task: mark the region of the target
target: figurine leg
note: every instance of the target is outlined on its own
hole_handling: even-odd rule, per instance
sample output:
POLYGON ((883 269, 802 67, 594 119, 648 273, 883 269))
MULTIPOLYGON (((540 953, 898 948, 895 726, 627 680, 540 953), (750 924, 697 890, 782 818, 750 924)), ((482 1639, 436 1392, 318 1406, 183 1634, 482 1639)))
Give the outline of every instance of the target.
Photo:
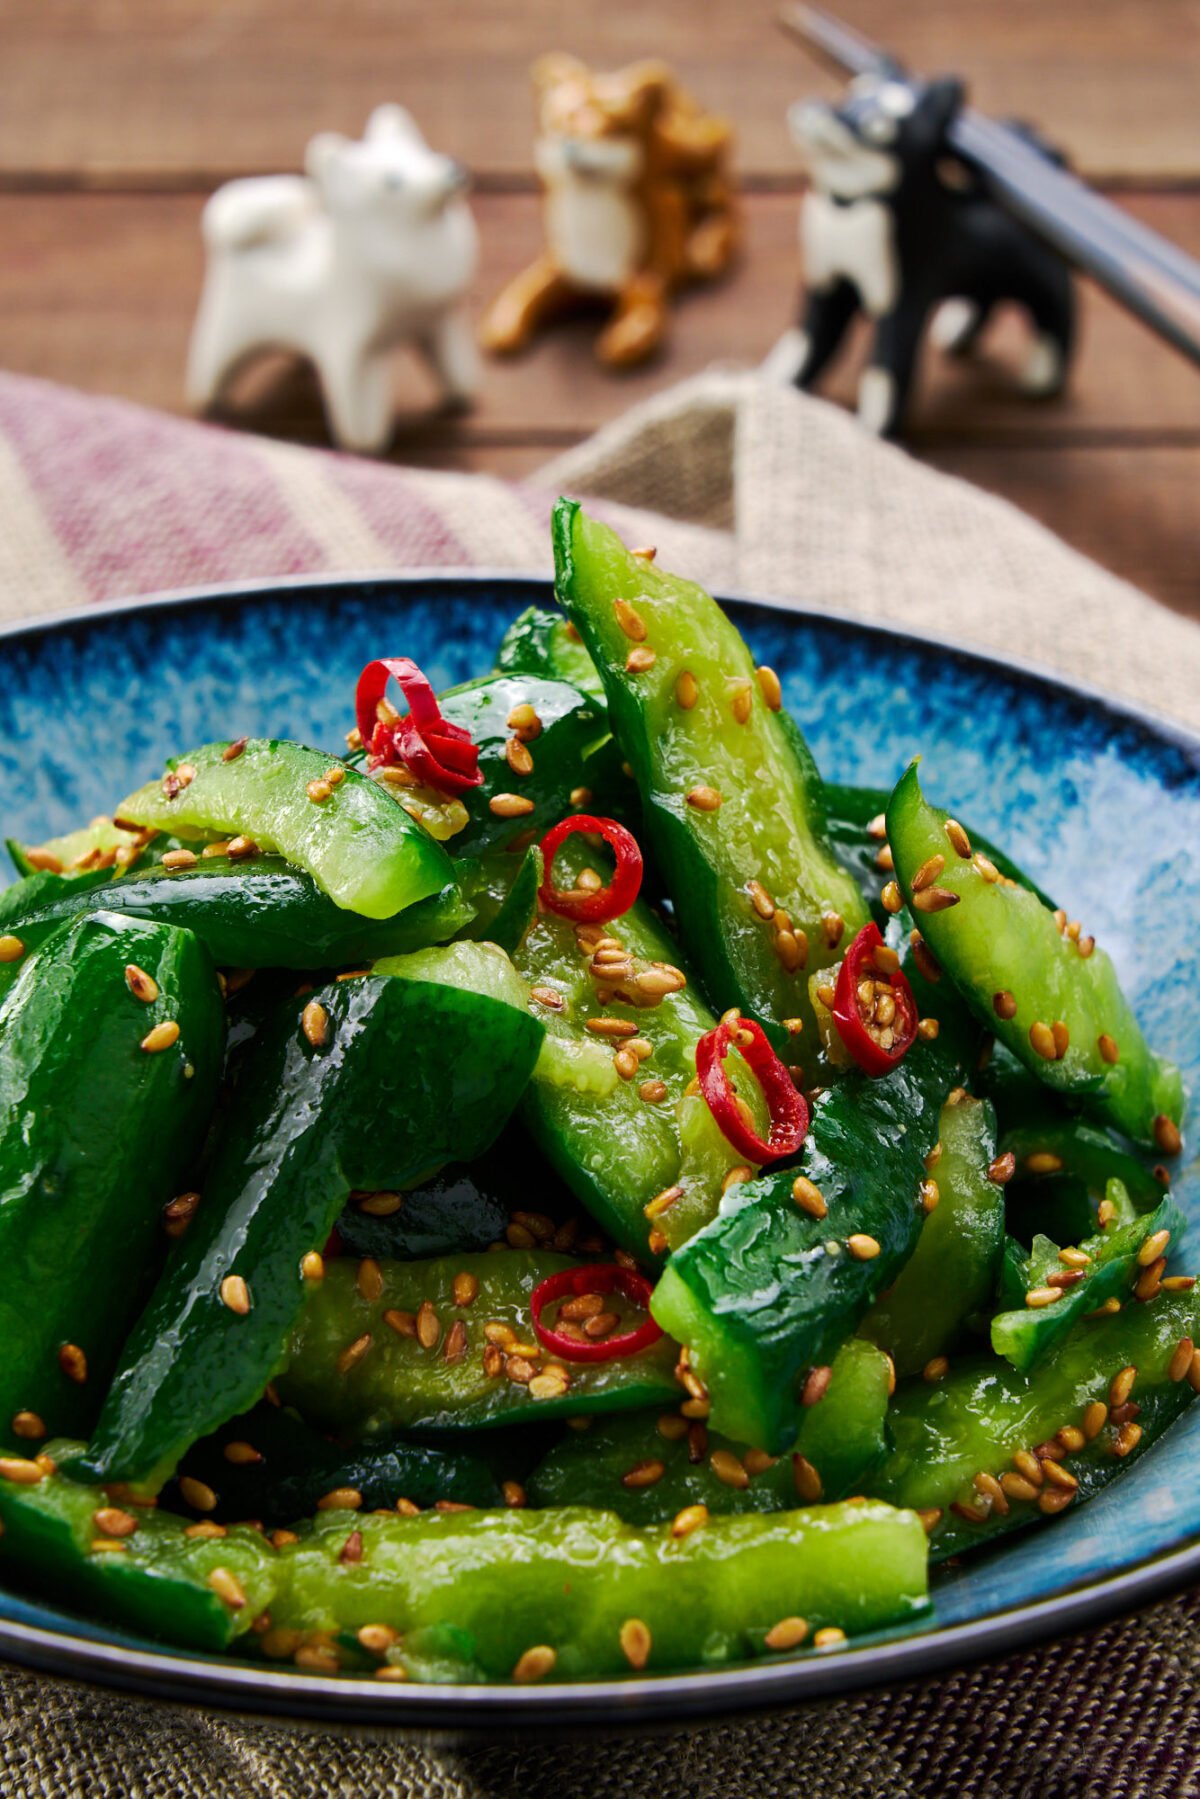
POLYGON ((848 281, 840 279, 827 288, 808 290, 803 318, 799 326, 784 334, 762 365, 763 377, 779 384, 792 384, 804 388, 812 387, 835 355, 859 304, 857 289, 848 281))
POLYGON ((367 454, 379 453, 386 449, 392 433, 391 364, 385 355, 367 356, 345 354, 324 359, 317 364, 331 437, 340 448, 367 454))
POLYGON ((479 334, 482 345, 493 354, 509 354, 524 348, 539 328, 565 309, 574 296, 570 283, 549 255, 543 255, 503 288, 485 312, 479 334))
POLYGON ((667 302, 665 286, 659 276, 644 272, 631 280, 619 296, 615 316, 597 340, 596 353, 599 360, 607 366, 615 368, 630 367, 647 359, 660 347, 665 337, 667 324, 667 302))
POLYGON ((970 354, 975 347, 991 315, 991 304, 982 304, 973 298, 947 298, 938 308, 930 325, 930 338, 935 347, 952 356, 961 357, 970 354))
POLYGON ((187 402, 193 410, 201 411, 213 405, 239 365, 248 358, 262 340, 257 333, 249 335, 243 330, 236 329, 231 307, 213 301, 207 291, 202 298, 190 341, 185 385, 187 402))
POLYGON ((905 303, 879 320, 869 364, 860 378, 858 390, 858 416, 865 429, 879 436, 891 436, 897 433, 908 401, 921 334, 927 317, 927 306, 910 298, 905 303))
POLYGON ((480 378, 479 362, 473 338, 464 311, 457 310, 444 316, 421 341, 420 347, 444 387, 448 402, 457 406, 465 406, 473 400, 478 389, 480 378))
POLYGON ((1031 263, 1027 291, 1022 296, 1033 319, 1036 335, 1028 353, 1020 384, 1026 392, 1043 397, 1052 397, 1064 387, 1074 336, 1074 294, 1070 274, 1065 265, 1047 250, 1031 263))

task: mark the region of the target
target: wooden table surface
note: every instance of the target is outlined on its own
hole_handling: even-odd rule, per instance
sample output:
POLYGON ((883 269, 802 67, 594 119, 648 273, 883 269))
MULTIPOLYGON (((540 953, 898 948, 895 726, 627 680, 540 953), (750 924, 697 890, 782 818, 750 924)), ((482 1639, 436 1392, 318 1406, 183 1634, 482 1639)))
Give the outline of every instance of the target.
MULTIPOLYGON (((837 85, 775 31, 769 0, 614 0, 588 7, 536 0, 135 0, 5 0, 0 10, 0 366, 178 411, 187 338, 203 269, 197 223, 205 195, 230 175, 298 168, 307 136, 325 126, 357 134, 371 106, 390 98, 409 104, 433 143, 471 165, 483 249, 477 304, 534 254, 540 237, 527 66, 541 50, 564 47, 605 68, 645 55, 665 56, 707 104, 735 120, 746 217, 746 251, 732 277, 679 303, 668 351, 652 368, 619 378, 600 372, 591 357, 592 326, 566 325, 517 362, 488 364, 481 404, 466 418, 428 418, 429 385, 416 366, 399 366, 396 459, 519 476, 657 388, 714 362, 755 362, 792 317, 800 274, 795 235, 800 172, 783 123, 786 105, 800 94, 836 93, 837 85)), ((912 446, 922 458, 1009 497, 1088 553, 1178 608, 1200 615, 1200 373, 1085 284, 1080 351, 1069 396, 1037 404, 1016 395, 1011 372, 1021 333, 1012 319, 997 326, 982 363, 963 369, 930 354, 922 373, 912 446)), ((1036 119, 1094 183, 1167 236, 1200 255, 1200 4, 1195 0, 973 0, 844 0, 845 16, 926 73, 961 71, 984 111, 1036 119)), ((308 372, 273 359, 242 381, 238 421, 268 433, 325 442, 315 383, 308 372)), ((842 399, 853 391, 853 365, 832 386, 842 399)))

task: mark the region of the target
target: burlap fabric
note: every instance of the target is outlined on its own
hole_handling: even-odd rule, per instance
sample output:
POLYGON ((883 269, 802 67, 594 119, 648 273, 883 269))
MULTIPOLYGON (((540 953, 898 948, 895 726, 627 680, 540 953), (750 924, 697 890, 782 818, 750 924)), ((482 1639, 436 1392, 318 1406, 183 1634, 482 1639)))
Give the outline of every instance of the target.
MULTIPOLYGON (((556 489, 594 495, 612 521, 707 583, 896 622, 1067 672, 1165 715, 1200 725, 1200 639, 1194 627, 1098 569, 1008 507, 868 441, 836 410, 737 375, 712 374, 668 392, 559 460, 526 487, 376 466, 200 428, 0 375, 0 619, 27 616, 170 586, 309 572, 465 564, 531 569, 547 567, 545 522, 556 489)), ((1102 1630, 938 1679, 693 1732, 569 1744, 438 1748, 311 1734, 120 1697, 11 1670, 0 1673, 0 1792, 7 1796, 136 1795, 140 1799, 297 1799, 385 1795, 418 1799, 562 1799, 569 1794, 655 1795, 655 1799, 890 1799, 984 1795, 1007 1799, 1130 1799, 1200 1793, 1200 1596, 1189 1595, 1102 1630)))

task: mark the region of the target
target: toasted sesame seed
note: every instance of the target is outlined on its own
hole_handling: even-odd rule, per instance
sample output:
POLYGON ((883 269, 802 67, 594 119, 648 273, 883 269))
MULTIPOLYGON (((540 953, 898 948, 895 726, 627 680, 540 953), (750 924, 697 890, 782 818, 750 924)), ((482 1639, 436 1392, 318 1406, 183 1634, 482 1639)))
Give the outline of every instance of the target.
POLYGON ((1111 1382, 1109 1392, 1109 1404, 1114 1408, 1123 1405, 1130 1397, 1137 1374, 1136 1366, 1130 1365, 1121 1369, 1111 1382))
POLYGON ((749 1486, 750 1477, 741 1461, 731 1450, 719 1449, 710 1454, 709 1464, 713 1472, 722 1484, 738 1490, 743 1490, 749 1486))
POLYGON ((1167 1229, 1162 1229, 1153 1233, 1144 1240, 1137 1253, 1136 1261, 1139 1266, 1147 1267, 1165 1252, 1170 1241, 1171 1232, 1167 1229))
POLYGON ((303 1033, 312 1047, 319 1048, 325 1043, 328 1029, 328 1014, 325 1007, 315 999, 309 1001, 304 1007, 301 1018, 303 1033))
POLYGON ((892 873, 895 867, 894 854, 889 843, 884 843, 877 852, 874 859, 874 864, 877 870, 884 873, 892 873))
POLYGON ((425 1299, 419 1306, 416 1317, 416 1337, 423 1348, 430 1349, 436 1346, 441 1336, 441 1323, 436 1310, 431 1301, 425 1299))
POLYGON ((1043 1286, 1027 1290, 1025 1297, 1025 1305, 1033 1309, 1040 1309, 1056 1302, 1064 1296, 1062 1290, 1055 1287, 1043 1286))
POLYGON ((355 1201, 356 1209, 369 1216, 378 1217, 392 1216, 403 1207, 403 1195, 392 1191, 382 1190, 367 1194, 355 1201))
POLYGON ((950 908, 960 903, 960 895, 948 889, 934 885, 914 892, 912 902, 914 909, 925 914, 936 913, 950 908))
POLYGON ((922 1373, 924 1381, 934 1384, 945 1378, 949 1371, 950 1364, 948 1358, 944 1355, 939 1355, 930 1359, 924 1366, 922 1373))
POLYGON ((215 1510, 218 1500, 217 1494, 208 1484, 192 1476, 182 1476, 179 1481, 180 1494, 184 1501, 191 1509, 206 1513, 215 1510))
POLYGON ((637 1035, 637 1026, 633 1021, 614 1018, 598 1017, 587 1020, 585 1027, 592 1034, 603 1037, 625 1039, 637 1035))
POLYGON ((779 1458, 768 1454, 764 1450, 757 1448, 749 1448, 745 1453, 742 1459, 747 1472, 752 1478, 776 1465, 779 1458))
POLYGON ((242 1276, 236 1274, 226 1275, 220 1284, 219 1295, 222 1303, 237 1315, 246 1316, 251 1308, 251 1299, 247 1283, 242 1276))
POLYGON ((804 1641, 808 1634, 809 1628, 807 1621, 801 1616, 790 1616, 780 1620, 765 1633, 764 1642, 766 1648, 774 1652, 785 1652, 797 1647, 804 1641))
POLYGON ((166 852, 161 859, 161 867, 170 872, 197 865, 198 858, 194 851, 180 848, 166 852))
POLYGON ((893 1357, 888 1353, 884 1351, 884 1357, 888 1370, 888 1380, 887 1391, 889 1398, 895 1393, 897 1378, 895 1365, 893 1357))
POLYGON ((416 1317, 413 1312, 390 1308, 382 1314, 382 1322, 398 1335, 416 1338, 416 1317))
POLYGON ((147 1053, 159 1053, 168 1049, 178 1041, 180 1034, 180 1026, 177 1020, 164 1020, 153 1027, 140 1042, 140 1049, 147 1053))
POLYGON ((1015 1016, 1017 1009, 1017 1002, 1014 995, 1009 990, 1000 990, 993 995, 992 1004, 995 1015, 1002 1020, 1010 1020, 1015 1016))
POLYGON ((186 1539, 199 1541, 224 1539, 228 1533, 225 1526, 210 1519, 203 1519, 185 1527, 183 1534, 186 1539))
POLYGON ((1079 1486, 1078 1478, 1059 1462, 1050 1458, 1045 1458, 1042 1465, 1046 1481, 1060 1490, 1074 1492, 1079 1486))
POLYGON ((1044 1022, 1039 1020, 1034 1022, 1029 1028, 1029 1040, 1034 1051, 1045 1060, 1052 1061, 1057 1060, 1058 1054, 1053 1032, 1044 1022))
POLYGON ((653 648, 647 645, 636 645, 628 654, 625 665, 625 672, 634 674, 647 672, 656 664, 657 654, 653 648))
POLYGON ((947 837, 958 856, 964 860, 971 860, 972 850, 968 835, 963 826, 956 819, 950 818, 945 821, 944 829, 947 837))
POLYGON ((1040 1487, 1044 1480, 1043 1465, 1036 1455, 1027 1450, 1019 1450, 1013 1454, 1012 1460, 1016 1470, 1035 1485, 1040 1487))
POLYGON ((1062 1511, 1075 1497, 1074 1489, 1048 1488, 1040 1493, 1037 1501, 1039 1509, 1043 1514, 1052 1515, 1062 1511))
POLYGON ((881 1246, 875 1238, 865 1233, 854 1233, 847 1239, 846 1246, 854 1258, 858 1260, 871 1260, 880 1253, 881 1246))
POLYGON ((846 1632, 838 1627, 829 1626, 818 1630, 813 1637, 813 1648, 820 1650, 834 1650, 843 1646, 847 1642, 846 1632))
POLYGON ((637 1076, 639 1065, 636 1055, 628 1047, 622 1047, 615 1054, 613 1058, 614 1066, 621 1079, 625 1081, 633 1080, 637 1076))
POLYGON ((320 1252, 314 1250, 306 1253, 302 1258, 300 1264, 300 1271, 302 1279, 311 1282, 319 1282, 324 1278, 325 1270, 324 1259, 320 1252))
POLYGON ((207 1574, 207 1584, 231 1610, 239 1610, 247 1604, 244 1588, 232 1571, 225 1567, 216 1567, 207 1574))
POLYGON ((801 1454, 797 1453, 792 1456, 794 1486, 799 1498, 808 1503, 815 1503, 821 1500, 823 1488, 819 1473, 812 1463, 801 1454))
POLYGON ((976 1491, 991 1510, 1002 1516, 1008 1515, 1009 1507, 1001 1482, 989 1471, 980 1471, 974 1477, 973 1484, 976 1491))
POLYGON ((647 627, 644 620, 631 603, 619 597, 613 604, 613 610, 618 624, 623 633, 634 642, 643 642, 647 635, 647 627))
POLYGON ((1200 1392, 1200 1349, 1197 1349, 1193 1354, 1186 1377, 1194 1392, 1200 1392))
POLYGON ((88 1364, 86 1354, 81 1347, 73 1343, 64 1343, 58 1350, 58 1363, 61 1370, 68 1379, 79 1385, 85 1384, 88 1377, 88 1364))
POLYGON ((1008 1499, 1027 1502, 1036 1500, 1038 1496, 1038 1488, 1030 1481, 1023 1476, 1012 1472, 1006 1472, 999 1477, 999 1485, 1008 1499))
POLYGON ((942 1518, 943 1512, 941 1508, 927 1508, 918 1510, 917 1514, 922 1524, 926 1535, 930 1536, 942 1518))
POLYGON ((830 949, 836 948, 842 939, 845 929, 845 922, 841 915, 835 912, 827 912, 822 917, 821 924, 826 943, 830 949))
POLYGON ((337 1510, 359 1510, 363 1503, 362 1493, 358 1489, 347 1486, 333 1489, 318 1499, 315 1506, 318 1511, 337 1510))
POLYGON ((511 1679, 515 1682, 524 1684, 538 1681, 553 1670, 557 1660, 557 1654, 554 1648, 547 1645, 536 1645, 524 1651, 513 1668, 511 1679))
POLYGON ((89 1543, 89 1554, 102 1554, 106 1553, 119 1554, 125 1553, 127 1546, 122 1542, 109 1538, 98 1538, 89 1543))
POLYGON ((468 1337, 466 1327, 461 1319, 456 1319, 452 1324, 447 1334, 443 1348, 443 1359, 449 1364, 453 1364, 462 1359, 468 1349, 468 1337))
POLYGON ((1069 1044, 1069 1028, 1063 1020, 1054 1021, 1052 1032, 1056 1059, 1061 1060, 1065 1057, 1069 1044))
POLYGON ((366 1303, 374 1303, 382 1296, 384 1285, 383 1275, 379 1264, 374 1258, 364 1257, 359 1263, 356 1273, 356 1286, 359 1294, 366 1303))
POLYGON ((1111 1065, 1117 1063, 1119 1059, 1119 1048, 1115 1039, 1109 1033, 1101 1033, 1097 1041, 1099 1053, 1104 1062, 1111 1065))
POLYGON ((753 907, 760 918, 769 921, 774 917, 776 909, 774 902, 762 883, 756 879, 751 879, 747 884, 747 891, 751 899, 753 907))
POLYGON ((1154 1118, 1152 1127, 1155 1143, 1163 1154, 1171 1156, 1179 1155, 1182 1145, 1181 1135, 1177 1125, 1166 1114, 1159 1114, 1154 1118))
POLYGON ((525 743, 519 736, 515 735, 507 741, 505 748, 505 758, 508 766, 512 772, 520 777, 525 777, 532 773, 534 768, 533 756, 525 743))
POLYGON ((677 676, 675 684, 675 694, 676 702, 682 710, 689 711, 696 705, 699 689, 694 675, 685 668, 677 676))
POLYGON ((1146 1303, 1155 1298, 1160 1290, 1162 1276, 1166 1268, 1165 1258, 1160 1257, 1141 1272, 1133 1288, 1134 1296, 1139 1302, 1146 1303))
MULTIPOLYGON (((142 1003, 151 1003, 159 997, 159 988, 157 982, 144 970, 136 964, 131 963, 126 965, 124 972, 127 985, 132 995, 142 1003)), ((14 958, 0 956, 0 960, 11 960, 14 958)))
POLYGON ((513 1354, 506 1358, 504 1369, 507 1378, 517 1384, 527 1385, 534 1379, 536 1371, 533 1365, 525 1356, 513 1354))
POLYGON ((795 1203, 803 1210, 815 1219, 822 1219, 827 1216, 828 1206, 819 1188, 807 1177, 800 1175, 793 1180, 792 1193, 795 1203))
POLYGON ((1094 1440, 1107 1421, 1108 1409, 1103 1401, 1093 1401, 1085 1409, 1081 1420, 1084 1437, 1089 1441, 1094 1440))
POLYGON ((315 804, 322 804, 331 797, 332 789, 326 780, 317 778, 308 781, 306 785, 306 791, 308 799, 315 804))
POLYGON ((1163 1276, 1160 1285, 1162 1291, 1176 1292, 1181 1291, 1190 1291, 1197 1285, 1197 1277, 1181 1275, 1163 1276))
POLYGON ((904 902, 898 885, 895 880, 891 880, 883 887, 880 897, 881 903, 885 911, 892 915, 898 914, 902 910, 904 902))
POLYGON ((1121 1460, 1130 1454, 1140 1441, 1143 1433, 1141 1425, 1131 1421, 1126 1421, 1120 1425, 1112 1444, 1112 1453, 1121 1460))
POLYGON ((369 1624, 361 1627, 356 1634, 359 1644, 371 1654, 383 1655, 400 1640, 399 1632, 387 1624, 369 1624))
POLYGON ((21 938, 10 933, 0 934, 0 964, 10 964, 21 959, 25 953, 25 944, 21 938))
POLYGON ((807 1408, 818 1403, 824 1396, 829 1386, 832 1376, 832 1368, 826 1364, 810 1369, 801 1390, 800 1403, 807 1408))
POLYGON ((620 1626, 619 1643, 622 1653, 633 1669, 640 1671, 647 1666, 652 1646, 651 1632, 645 1623, 637 1618, 629 1618, 620 1626))
POLYGON ((940 1031, 940 1022, 937 1018, 928 1017, 919 1020, 916 1029, 916 1034, 924 1041, 935 1041, 940 1031))
POLYGON ((693 809, 703 812, 715 812, 722 803, 722 795, 711 786, 700 784, 689 790, 686 796, 687 802, 693 809))
MULTIPOLYGON (((659 1104, 668 1097, 668 1088, 665 1082, 658 1078, 647 1080, 641 1083, 638 1089, 639 1097, 645 1102, 651 1104, 659 1104)), ((629 1053, 623 1050, 622 1054, 629 1053)))
POLYGON ((372 1334, 363 1333, 343 1349, 336 1358, 335 1368, 338 1374, 344 1376, 359 1363, 372 1346, 372 1334))
POLYGON ((939 852, 934 854, 921 864, 913 876, 910 884, 914 894, 931 887, 945 869, 945 856, 939 852))
POLYGON ((778 712, 782 707, 783 699, 780 679, 774 669, 766 665, 762 665, 757 670, 757 680, 764 703, 771 712, 778 712))
POLYGON ((753 687, 749 681, 740 682, 733 692, 730 703, 732 715, 737 723, 744 725, 748 723, 752 713, 753 695, 753 687))
POLYGON ((1064 1164, 1062 1158, 1055 1153, 1047 1151, 1034 1151, 1026 1156, 1024 1164, 1026 1172, 1032 1175, 1045 1175, 1061 1172, 1064 1164))
POLYGON ((334 1674, 340 1671, 341 1663, 336 1649, 327 1644, 304 1644, 295 1651, 292 1659, 296 1667, 304 1671, 325 1674, 334 1674))
POLYGON ((927 1179, 920 1184, 920 1202, 923 1211, 928 1214, 935 1210, 940 1202, 940 1188, 937 1181, 932 1179, 927 1179))
POLYGON ((522 741, 534 741, 542 731, 542 722, 535 708, 529 702, 521 702, 512 708, 506 719, 507 728, 514 732, 522 741))
POLYGON ((39 1440, 45 1437, 47 1433, 46 1424, 36 1412, 29 1410, 21 1410, 15 1413, 11 1421, 11 1428, 14 1434, 23 1439, 30 1440, 39 1440))
POLYGON ((661 1460, 647 1459, 635 1464, 621 1476, 621 1483, 628 1489, 635 1490, 655 1485, 665 1472, 665 1465, 661 1460))
POLYGON ((236 1466, 254 1465, 263 1462, 263 1455, 251 1443, 241 1440, 233 1440, 225 1444, 223 1451, 224 1459, 236 1466))
POLYGON ((1190 1337, 1185 1336, 1180 1339, 1168 1365, 1168 1379, 1174 1383, 1183 1379, 1189 1371, 1194 1353, 1194 1343, 1190 1337))
POLYGON ((677 1539, 682 1539, 707 1522, 709 1515, 707 1505, 696 1503, 688 1506, 680 1510, 673 1519, 671 1527, 672 1536, 677 1539))
POLYGON ((524 796, 511 793, 500 793, 493 796, 489 802, 489 809, 495 817, 512 818, 529 815, 534 809, 534 801, 524 796))

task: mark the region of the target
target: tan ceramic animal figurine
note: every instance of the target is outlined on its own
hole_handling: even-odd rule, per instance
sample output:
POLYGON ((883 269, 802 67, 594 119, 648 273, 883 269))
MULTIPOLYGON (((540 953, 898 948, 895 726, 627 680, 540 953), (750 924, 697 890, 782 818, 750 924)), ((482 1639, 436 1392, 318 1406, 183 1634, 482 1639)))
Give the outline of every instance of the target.
POLYGON ((733 136, 727 122, 706 112, 661 62, 641 62, 614 73, 596 74, 572 56, 553 54, 540 58, 533 69, 540 127, 534 157, 544 190, 545 251, 498 294, 484 317, 481 334, 483 345, 497 355, 519 351, 548 323, 590 302, 610 301, 614 313, 595 344, 599 361, 612 368, 630 367, 650 357, 666 339, 670 297, 688 282, 712 278, 728 268, 738 244, 738 219, 728 165, 733 136))

